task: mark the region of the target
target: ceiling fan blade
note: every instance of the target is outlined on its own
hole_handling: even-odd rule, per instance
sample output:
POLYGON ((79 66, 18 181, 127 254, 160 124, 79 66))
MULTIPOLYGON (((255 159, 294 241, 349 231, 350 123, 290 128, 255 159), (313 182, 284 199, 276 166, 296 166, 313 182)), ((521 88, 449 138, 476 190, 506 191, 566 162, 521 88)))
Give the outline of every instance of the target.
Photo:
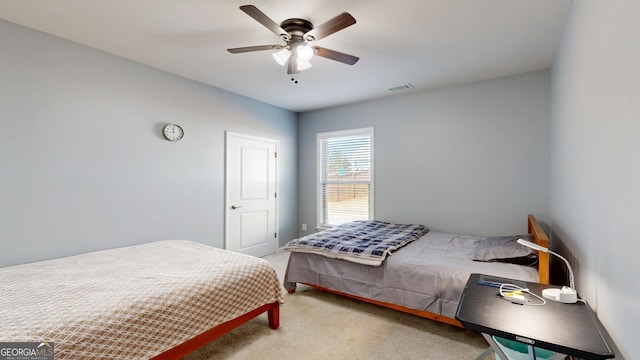
POLYGON ((266 15, 262 12, 256 7, 252 5, 244 5, 240 7, 240 11, 241 10, 253 18, 274 33, 286 41, 290 40, 290 35, 279 25, 272 20, 266 15))
POLYGON ((304 34, 303 38, 306 41, 310 41, 319 40, 338 31, 343 29, 356 23, 355 17, 354 19, 349 13, 345 12, 316 27, 304 34))
POLYGON ((321 47, 314 46, 315 55, 323 57, 344 63, 350 65, 354 65, 359 59, 359 57, 328 49, 321 47))
POLYGON ((299 72, 298 69, 297 56, 291 56, 288 61, 287 64, 287 74, 296 74, 299 72))
POLYGON ((241 53, 266 50, 280 49, 284 47, 283 45, 279 45, 273 44, 275 45, 267 45, 253 46, 234 48, 227 49, 228 52, 233 53, 241 53))

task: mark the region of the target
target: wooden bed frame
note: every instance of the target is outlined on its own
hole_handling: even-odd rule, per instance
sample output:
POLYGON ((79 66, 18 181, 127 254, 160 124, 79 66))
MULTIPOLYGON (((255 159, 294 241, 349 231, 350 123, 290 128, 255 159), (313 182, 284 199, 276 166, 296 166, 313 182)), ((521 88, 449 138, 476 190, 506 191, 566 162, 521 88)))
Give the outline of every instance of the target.
MULTIPOLYGON (((443 316, 433 313, 425 311, 413 309, 399 305, 362 297, 307 283, 300 283, 310 287, 321 290, 355 299, 396 310, 441 322, 460 327, 463 327, 459 321, 453 318, 443 316)), ((544 247, 549 248, 549 239, 537 220, 534 215, 528 215, 528 233, 532 235, 535 243, 544 247)), ((538 261, 539 283, 545 284, 549 284, 549 253, 538 252, 538 261)), ((294 293, 295 289, 288 292, 294 293)))
POLYGON ((231 320, 216 326, 193 338, 150 359, 153 360, 168 360, 179 359, 204 346, 210 342, 222 336, 267 311, 269 326, 272 329, 277 329, 279 326, 279 302, 274 303, 267 304, 231 320))

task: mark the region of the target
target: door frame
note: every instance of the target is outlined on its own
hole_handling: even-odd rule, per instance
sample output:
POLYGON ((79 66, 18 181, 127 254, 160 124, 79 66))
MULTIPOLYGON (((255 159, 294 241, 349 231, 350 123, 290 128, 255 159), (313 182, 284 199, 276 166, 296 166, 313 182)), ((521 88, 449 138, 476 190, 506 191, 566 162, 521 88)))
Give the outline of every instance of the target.
POLYGON ((236 137, 244 139, 267 142, 275 144, 275 151, 276 155, 275 162, 275 207, 274 216, 276 237, 273 238, 276 252, 279 248, 279 239, 280 235, 279 226, 279 180, 280 176, 278 152, 279 152, 279 142, 278 140, 250 135, 229 131, 225 131, 225 188, 224 213, 225 217, 224 222, 224 248, 229 249, 229 214, 231 205, 228 194, 229 194, 229 137, 236 137))

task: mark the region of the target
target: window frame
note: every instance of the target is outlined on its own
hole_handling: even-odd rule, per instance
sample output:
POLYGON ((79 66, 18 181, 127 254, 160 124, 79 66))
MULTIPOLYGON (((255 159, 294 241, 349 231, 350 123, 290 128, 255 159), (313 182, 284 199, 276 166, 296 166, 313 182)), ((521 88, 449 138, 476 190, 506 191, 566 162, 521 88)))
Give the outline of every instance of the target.
POLYGON ((373 221, 374 217, 374 168, 374 127, 367 127, 343 130, 317 133, 316 150, 316 168, 317 174, 316 178, 317 214, 317 225, 316 229, 320 230, 330 228, 337 225, 323 223, 323 213, 324 209, 323 192, 323 181, 322 177, 323 171, 322 142, 327 139, 354 136, 368 136, 370 144, 370 178, 368 182, 362 182, 369 184, 370 188, 369 192, 368 207, 368 219, 373 221))

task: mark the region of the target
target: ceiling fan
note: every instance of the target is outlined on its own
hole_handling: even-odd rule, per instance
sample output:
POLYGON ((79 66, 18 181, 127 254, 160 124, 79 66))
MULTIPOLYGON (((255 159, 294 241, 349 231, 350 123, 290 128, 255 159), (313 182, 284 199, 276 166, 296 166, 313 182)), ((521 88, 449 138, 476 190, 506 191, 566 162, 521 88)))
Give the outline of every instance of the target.
POLYGON ((309 21, 298 18, 286 19, 279 25, 253 5, 244 5, 239 8, 285 41, 284 45, 277 44, 252 46, 226 49, 232 54, 266 50, 280 50, 272 54, 275 60, 282 66, 287 65, 287 74, 294 74, 311 67, 310 59, 315 55, 323 57, 353 66, 359 59, 359 57, 317 46, 311 45, 316 41, 352 25, 357 22, 347 11, 316 27, 309 21))

